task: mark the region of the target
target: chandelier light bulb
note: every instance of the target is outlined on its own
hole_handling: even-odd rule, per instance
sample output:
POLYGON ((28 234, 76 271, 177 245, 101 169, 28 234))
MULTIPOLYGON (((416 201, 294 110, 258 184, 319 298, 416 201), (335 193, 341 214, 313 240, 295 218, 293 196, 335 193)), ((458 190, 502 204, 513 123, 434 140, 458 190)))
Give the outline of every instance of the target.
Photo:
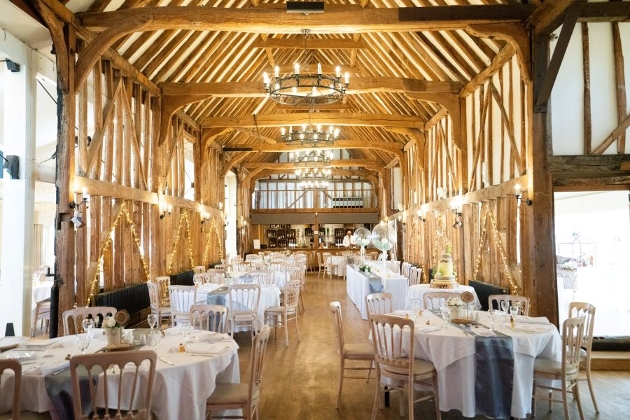
POLYGON ((276 78, 279 77, 279 66, 275 66, 274 69, 274 75, 276 78))
POLYGON ((336 69, 336 76, 338 79, 341 75, 341 70, 340 66, 337 66, 336 69))
POLYGON ((298 63, 295 63, 294 68, 294 74, 299 75, 300 73, 300 67, 298 63))
POLYGON ((322 74, 322 70, 321 63, 318 63, 317 68, 317 74, 320 75, 322 74))
POLYGON ((269 76, 267 72, 264 72, 263 75, 263 79, 265 86, 268 86, 270 81, 269 76))

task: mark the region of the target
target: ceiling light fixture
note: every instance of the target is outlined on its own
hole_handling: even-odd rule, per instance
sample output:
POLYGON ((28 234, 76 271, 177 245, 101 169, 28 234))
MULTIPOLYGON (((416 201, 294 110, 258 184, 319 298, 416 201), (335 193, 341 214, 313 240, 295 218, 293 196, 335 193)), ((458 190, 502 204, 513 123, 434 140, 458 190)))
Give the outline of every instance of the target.
MULTIPOLYGON (((274 69, 274 74, 272 78, 267 72, 263 72, 263 78, 264 88, 269 97, 280 104, 289 105, 327 105, 341 101, 344 97, 349 84, 349 72, 342 75, 340 66, 336 67, 335 75, 327 75, 323 74, 321 64, 317 65, 317 74, 309 73, 300 74, 300 65, 295 63, 293 74, 281 76, 278 65, 274 69)), ((310 34, 310 29, 303 29, 302 32, 304 36, 305 43, 310 34)))
POLYGON ((312 151, 302 153, 298 152, 297 154, 291 153, 289 155, 289 162, 293 163, 297 167, 313 167, 328 166, 331 164, 333 156, 332 152, 326 152, 322 150, 310 150, 312 151))
POLYGON ((306 170, 298 169, 295 172, 296 176, 299 180, 306 181, 315 181, 330 180, 332 177, 332 173, 331 169, 319 169, 315 170, 311 169, 306 170))
POLYGON ((283 126, 281 129, 281 140, 287 144, 291 144, 300 143, 315 147, 321 144, 327 145, 331 145, 339 138, 339 129, 332 126, 330 126, 328 130, 323 130, 322 125, 303 124, 300 129, 296 129, 292 126, 289 127, 288 132, 283 126))

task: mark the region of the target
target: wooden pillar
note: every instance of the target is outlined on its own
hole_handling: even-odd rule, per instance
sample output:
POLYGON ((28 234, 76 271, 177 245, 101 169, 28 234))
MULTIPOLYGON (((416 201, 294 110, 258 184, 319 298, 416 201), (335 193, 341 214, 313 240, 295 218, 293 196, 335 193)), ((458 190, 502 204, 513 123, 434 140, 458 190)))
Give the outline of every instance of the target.
POLYGON ((64 31, 64 45, 55 45, 56 50, 65 49, 65 54, 57 54, 59 78, 64 78, 68 82, 65 90, 58 89, 58 125, 56 171, 57 211, 57 229, 55 237, 55 283, 56 293, 58 297, 56 309, 51 309, 51 318, 50 337, 56 336, 63 329, 61 316, 65 310, 73 308, 75 304, 75 236, 74 225, 71 221, 73 214, 70 204, 73 200, 73 188, 75 172, 75 115, 76 103, 74 75, 74 63, 76 39, 74 29, 66 24, 64 31), (68 63, 60 63, 60 57, 68 57, 68 63), (52 312, 56 312, 57 318, 55 323, 52 312))
POLYGON ((546 105, 534 107, 534 96, 538 90, 537 86, 543 79, 547 67, 549 43, 547 37, 535 40, 534 69, 534 88, 528 91, 528 102, 530 109, 534 110, 532 124, 531 145, 528 149, 527 170, 529 177, 528 194, 532 201, 532 206, 522 206, 524 221, 523 242, 523 282, 524 294, 531 299, 533 315, 545 316, 553 323, 558 323, 558 309, 557 286, 555 268, 555 240, 553 226, 553 191, 548 159, 551 153, 551 145, 549 118, 546 105))

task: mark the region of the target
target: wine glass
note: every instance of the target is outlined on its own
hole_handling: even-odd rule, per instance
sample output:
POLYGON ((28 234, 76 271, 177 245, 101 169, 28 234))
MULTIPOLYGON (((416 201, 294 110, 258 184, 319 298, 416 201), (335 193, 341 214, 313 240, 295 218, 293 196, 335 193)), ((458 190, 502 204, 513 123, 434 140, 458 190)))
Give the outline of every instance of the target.
POLYGON ((92 329, 94 328, 95 324, 94 319, 92 318, 84 318, 82 321, 83 332, 86 333, 91 339, 92 333, 92 329))
POLYGON ((441 307, 441 314, 444 324, 444 329, 447 329, 447 325, 450 320, 450 318, 451 312, 449 307, 446 304, 441 307))
POLYGON ((185 342, 188 341, 189 336, 193 329, 189 323, 182 323, 180 326, 180 331, 183 336, 185 342))
POLYGON ((509 312, 512 317, 512 318, 514 321, 515 324, 516 320, 517 315, 520 315, 520 306, 516 305, 513 305, 509 307, 509 312))
POLYGON ((161 333, 159 331, 155 331, 151 333, 150 340, 151 343, 154 347, 157 353, 157 348, 160 341, 162 337, 161 333))
POLYGON ((151 334, 153 333, 153 329, 156 327, 158 320, 157 314, 149 314, 147 317, 147 322, 151 330, 151 334))
POLYGON ((499 312, 501 311, 492 309, 488 311, 488 312, 491 323, 490 331, 495 331, 495 318, 501 313, 499 312))
POLYGON ((75 339, 78 347, 81 352, 81 354, 85 354, 86 349, 89 347, 90 341, 90 336, 87 332, 83 334, 76 334, 76 335, 75 339))
POLYGON ((509 309, 509 301, 505 300, 501 300, 500 302, 500 306, 501 310, 504 314, 507 314, 509 309))

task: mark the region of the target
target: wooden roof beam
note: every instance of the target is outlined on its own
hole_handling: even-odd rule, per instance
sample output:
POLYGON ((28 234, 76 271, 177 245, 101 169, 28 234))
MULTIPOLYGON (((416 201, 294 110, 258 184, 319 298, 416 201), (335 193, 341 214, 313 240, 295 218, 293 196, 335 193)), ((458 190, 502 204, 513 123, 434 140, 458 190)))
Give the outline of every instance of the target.
POLYGON ((340 21, 344 33, 389 32, 404 32, 426 30, 447 30, 464 29, 467 25, 497 22, 519 22, 528 19, 537 6, 527 5, 484 5, 438 6, 414 8, 386 8, 370 9, 368 14, 363 7, 353 5, 343 6, 327 5, 325 14, 289 14, 283 9, 270 8, 248 9, 230 9, 219 7, 196 6, 178 7, 149 7, 101 12, 86 12, 77 14, 83 26, 89 30, 99 32, 122 25, 124 21, 134 21, 142 23, 136 28, 122 26, 120 36, 140 30, 153 31, 164 30, 231 31, 256 33, 301 34, 302 28, 309 28, 312 34, 328 34, 340 32, 340 21))
POLYGON ((330 113, 294 113, 290 114, 279 114, 257 115, 254 119, 253 115, 239 115, 223 117, 209 117, 204 119, 201 123, 201 128, 222 127, 231 127, 235 128, 250 127, 275 127, 291 125, 312 124, 316 124, 342 126, 381 126, 404 127, 424 129, 424 123, 419 120, 417 116, 409 116, 386 114, 372 114, 330 113))
MULTIPOLYGON (((384 142, 368 142, 361 140, 338 140, 332 145, 324 147, 329 150, 344 149, 377 149, 391 153, 401 153, 404 146, 402 143, 384 142)), ((307 151, 313 149, 310 146, 297 144, 298 145, 276 144, 265 144, 255 145, 244 145, 235 150, 238 146, 234 145, 224 147, 224 152, 226 148, 230 148, 234 151, 254 152, 263 153, 278 153, 294 151, 307 151)))
POLYGON ((328 38, 324 39, 308 38, 310 39, 292 38, 269 38, 265 40, 260 40, 251 45, 254 48, 269 48, 278 49, 309 50, 332 49, 345 49, 349 50, 366 48, 365 43, 349 39, 332 39, 328 38))
MULTIPOLYGON (((374 160, 364 159, 337 159, 339 160, 334 160, 326 167, 334 168, 357 167, 372 169, 379 169, 383 167, 383 164, 374 160)), ((260 162, 248 162, 241 165, 243 168, 251 170, 262 165, 267 169, 280 170, 287 170, 304 169, 304 167, 299 167, 290 162, 278 162, 261 164, 260 162)))

